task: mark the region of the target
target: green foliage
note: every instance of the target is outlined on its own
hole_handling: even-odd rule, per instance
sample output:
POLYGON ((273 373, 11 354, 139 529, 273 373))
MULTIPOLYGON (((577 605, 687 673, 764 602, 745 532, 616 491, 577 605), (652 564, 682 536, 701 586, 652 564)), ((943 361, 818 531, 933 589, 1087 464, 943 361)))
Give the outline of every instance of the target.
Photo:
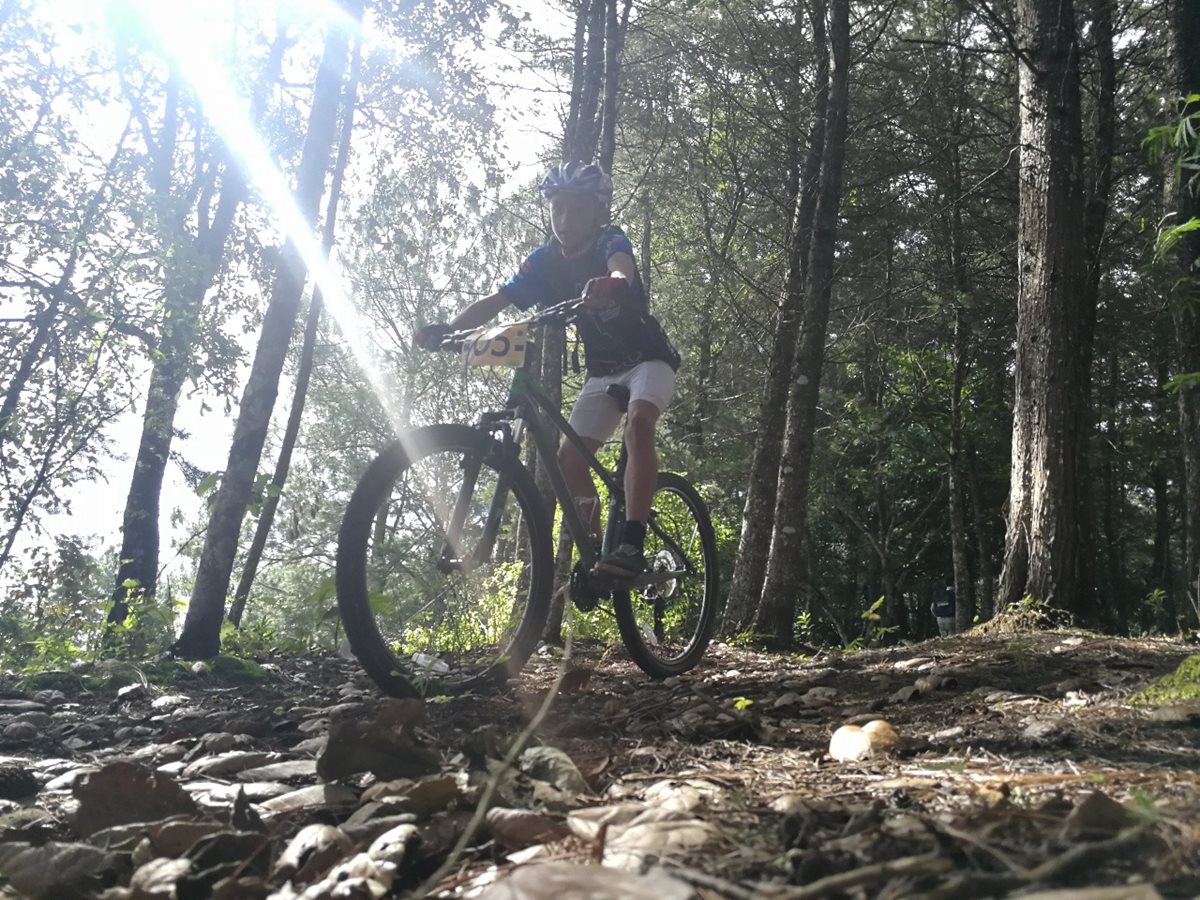
POLYGON ((887 625, 883 623, 883 617, 881 613, 886 601, 886 596, 879 596, 860 616, 864 624, 864 632, 846 644, 844 649, 851 652, 861 650, 878 645, 891 635, 895 634, 899 629, 899 625, 887 625))
POLYGON ((52 545, 37 548, 20 568, 13 564, 14 583, 0 596, 0 663, 4 668, 24 672, 68 668, 74 663, 99 653, 102 625, 107 608, 107 561, 94 556, 87 544, 75 538, 59 538, 52 545))
POLYGON ((1152 165, 1158 165, 1165 159, 1170 159, 1174 167, 1174 178, 1194 195, 1200 186, 1200 107, 1200 94, 1193 94, 1178 100, 1178 107, 1182 112, 1174 124, 1152 126, 1143 141, 1143 146, 1152 165))
POLYGON ((1129 701, 1135 705, 1161 706, 1176 703, 1186 703, 1200 700, 1200 655, 1192 655, 1183 660, 1174 671, 1160 678, 1157 682, 1134 695, 1129 701))

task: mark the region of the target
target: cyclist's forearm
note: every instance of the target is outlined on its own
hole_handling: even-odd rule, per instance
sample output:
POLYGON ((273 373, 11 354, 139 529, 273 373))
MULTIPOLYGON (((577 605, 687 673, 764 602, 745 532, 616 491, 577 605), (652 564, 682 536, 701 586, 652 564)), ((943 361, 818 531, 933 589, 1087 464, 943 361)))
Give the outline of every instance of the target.
POLYGON ((633 258, 628 254, 624 252, 616 252, 609 256, 607 262, 610 275, 615 275, 623 277, 627 281, 632 283, 636 269, 633 258))
POLYGON ((508 304, 507 298, 499 291, 467 306, 448 323, 454 330, 465 330, 479 327, 486 324, 496 317, 508 304))

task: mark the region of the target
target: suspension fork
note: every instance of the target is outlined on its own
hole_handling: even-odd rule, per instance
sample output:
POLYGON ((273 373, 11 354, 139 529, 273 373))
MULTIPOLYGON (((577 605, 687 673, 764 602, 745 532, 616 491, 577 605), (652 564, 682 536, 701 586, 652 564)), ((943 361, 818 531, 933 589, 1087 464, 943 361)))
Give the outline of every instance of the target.
POLYGON ((462 462, 463 478, 447 528, 445 541, 436 567, 445 574, 472 570, 490 558, 497 538, 511 480, 507 460, 516 458, 524 422, 519 420, 515 430, 506 422, 485 415, 478 426, 492 435, 498 430, 501 434, 498 450, 494 443, 487 445, 481 453, 467 455, 462 462), (497 466, 498 478, 481 535, 468 559, 461 555, 463 528, 473 500, 484 461, 492 453, 500 453, 500 459, 497 466))

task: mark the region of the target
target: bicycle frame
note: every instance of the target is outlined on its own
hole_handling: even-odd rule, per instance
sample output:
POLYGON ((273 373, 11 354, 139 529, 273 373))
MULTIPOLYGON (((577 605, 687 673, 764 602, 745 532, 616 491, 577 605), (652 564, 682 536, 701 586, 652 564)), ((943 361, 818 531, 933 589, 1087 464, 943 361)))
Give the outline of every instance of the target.
MULTIPOLYGON (((626 456, 623 444, 616 469, 611 471, 601 464, 527 368, 516 368, 504 409, 482 413, 475 427, 492 435, 499 433, 499 452, 502 457, 519 458, 523 429, 528 428, 551 483, 551 487, 562 508, 563 521, 575 544, 582 566, 589 571, 601 556, 612 549, 623 516, 624 494, 622 482, 626 456), (553 425, 579 452, 591 471, 598 475, 607 490, 609 500, 600 552, 593 545, 590 524, 585 522, 575 504, 558 459, 554 435, 542 417, 548 418, 553 425), (514 420, 519 423, 515 429, 509 424, 514 420)), ((502 468, 481 537, 470 560, 458 559, 454 553, 474 493, 479 472, 485 459, 481 457, 466 460, 463 480, 447 529, 447 535, 437 567, 444 572, 473 568, 488 558, 493 550, 504 508, 507 484, 502 468)), ((639 587, 666 582, 685 574, 694 574, 695 569, 690 559, 672 538, 656 525, 652 514, 648 527, 663 539, 686 565, 686 569, 647 572, 634 579, 629 586, 639 587)))

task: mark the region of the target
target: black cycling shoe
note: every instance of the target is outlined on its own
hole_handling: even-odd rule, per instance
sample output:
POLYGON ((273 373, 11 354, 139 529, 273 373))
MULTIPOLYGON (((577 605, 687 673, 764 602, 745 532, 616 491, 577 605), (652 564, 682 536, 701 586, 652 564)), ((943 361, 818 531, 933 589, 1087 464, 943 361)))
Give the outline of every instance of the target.
POLYGON ((592 572, 623 578, 633 578, 643 573, 646 568, 646 560, 642 549, 632 544, 622 543, 609 555, 599 560, 593 567, 592 572))

